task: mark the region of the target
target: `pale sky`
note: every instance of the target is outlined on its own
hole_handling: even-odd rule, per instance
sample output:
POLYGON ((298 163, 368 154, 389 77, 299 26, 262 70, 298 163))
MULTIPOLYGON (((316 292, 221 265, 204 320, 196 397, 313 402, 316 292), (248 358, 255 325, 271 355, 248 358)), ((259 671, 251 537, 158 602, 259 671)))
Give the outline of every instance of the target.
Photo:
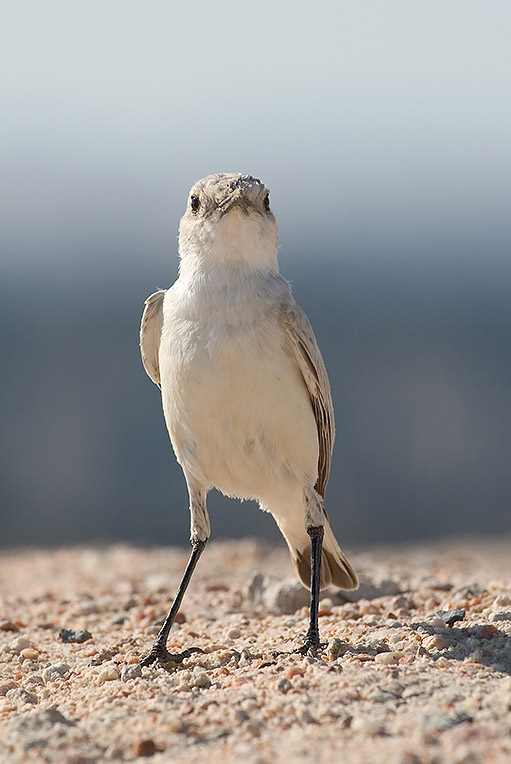
POLYGON ((500 248, 509 236, 511 101, 511 4, 505 0, 323 2, 178 2, 147 0, 18 0, 3 5, 0 38, 1 102, 0 151, 5 263, 12 272, 27 264, 37 273, 83 263, 84 251, 94 260, 125 257, 126 265, 143 255, 156 260, 174 256, 177 226, 191 183, 212 171, 242 171, 256 175, 269 185, 284 244, 324 242, 318 253, 355 241, 369 249, 387 236, 403 249, 420 236, 461 237, 500 248))

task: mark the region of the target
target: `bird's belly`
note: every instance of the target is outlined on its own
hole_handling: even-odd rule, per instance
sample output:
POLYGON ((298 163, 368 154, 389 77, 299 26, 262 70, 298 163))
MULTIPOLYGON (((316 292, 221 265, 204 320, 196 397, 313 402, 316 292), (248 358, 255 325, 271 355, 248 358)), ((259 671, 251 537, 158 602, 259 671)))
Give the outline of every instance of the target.
POLYGON ((292 356, 283 351, 282 346, 272 347, 265 338, 242 342, 233 341, 215 347, 214 351, 188 345, 185 352, 172 352, 160 354, 163 404, 167 424, 176 455, 184 470, 204 483, 215 487, 224 493, 242 498, 260 498, 273 484, 288 480, 315 483, 318 460, 318 443, 316 425, 306 387, 292 356))

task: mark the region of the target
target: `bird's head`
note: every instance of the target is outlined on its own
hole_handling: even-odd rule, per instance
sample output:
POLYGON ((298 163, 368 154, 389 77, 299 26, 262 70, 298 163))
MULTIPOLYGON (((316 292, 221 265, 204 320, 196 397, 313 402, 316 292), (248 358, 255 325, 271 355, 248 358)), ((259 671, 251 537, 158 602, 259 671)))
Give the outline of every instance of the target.
POLYGON ((192 187, 188 198, 186 211, 181 220, 179 232, 179 248, 182 261, 191 258, 207 267, 222 263, 229 264, 241 263, 259 268, 264 267, 276 267, 278 240, 277 224, 270 207, 269 192, 263 183, 250 175, 234 173, 212 174, 199 181, 192 187))

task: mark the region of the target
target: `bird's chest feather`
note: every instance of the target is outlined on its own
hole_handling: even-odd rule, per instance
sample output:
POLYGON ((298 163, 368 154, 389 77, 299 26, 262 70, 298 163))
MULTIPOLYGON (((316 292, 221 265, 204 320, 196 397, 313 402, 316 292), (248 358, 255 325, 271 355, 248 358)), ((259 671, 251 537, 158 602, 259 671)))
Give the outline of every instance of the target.
POLYGON ((184 323, 178 322, 162 341, 160 353, 160 363, 163 393, 172 399, 175 410, 187 418, 193 418, 218 420, 230 418, 245 419, 251 412, 257 414, 258 401, 269 403, 270 390, 275 391, 283 374, 282 363, 282 338, 277 327, 252 326, 234 327, 230 324, 217 321, 210 321, 203 324, 184 323))
POLYGON ((288 355, 283 330, 279 320, 279 302, 264 290, 260 293, 243 285, 234 291, 231 284, 229 291, 221 286, 188 296, 188 300, 179 299, 179 310, 171 300, 165 311, 160 351, 160 364, 163 396, 172 419, 181 417, 195 430, 203 430, 211 426, 221 427, 246 426, 248 419, 258 421, 284 388, 287 377, 297 375, 288 355))
POLYGON ((229 494, 247 497, 257 495, 256 481, 265 480, 283 464, 287 470, 290 463, 301 475, 315 470, 317 463, 317 439, 314 419, 305 385, 288 343, 281 317, 281 302, 264 295, 253 294, 245 302, 236 294, 236 299, 202 300, 198 306, 193 300, 187 305, 181 298, 176 309, 171 299, 165 310, 159 357, 164 413, 173 445, 181 465, 198 466, 208 482, 229 494))

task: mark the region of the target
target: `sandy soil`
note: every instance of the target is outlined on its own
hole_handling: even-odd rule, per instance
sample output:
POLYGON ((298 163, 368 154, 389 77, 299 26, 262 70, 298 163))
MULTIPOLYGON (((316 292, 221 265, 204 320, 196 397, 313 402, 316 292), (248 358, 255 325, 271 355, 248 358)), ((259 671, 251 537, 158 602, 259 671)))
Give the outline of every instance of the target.
POLYGON ((84 764, 152 759, 153 763, 219 761, 255 764, 314 761, 379 764, 501 763, 511 761, 511 541, 445 543, 441 545, 371 550, 351 555, 364 583, 358 593, 350 593, 351 602, 336 594, 324 592, 320 613, 321 633, 328 645, 318 661, 286 653, 298 644, 307 627, 307 593, 295 584, 286 550, 247 541, 211 543, 202 557, 169 643, 171 648, 202 647, 179 668, 139 668, 138 660, 150 647, 188 558, 186 550, 118 547, 7 552, 0 554, 0 761, 84 764), (72 638, 87 638, 82 642, 62 642, 61 629, 73 630, 72 638))

